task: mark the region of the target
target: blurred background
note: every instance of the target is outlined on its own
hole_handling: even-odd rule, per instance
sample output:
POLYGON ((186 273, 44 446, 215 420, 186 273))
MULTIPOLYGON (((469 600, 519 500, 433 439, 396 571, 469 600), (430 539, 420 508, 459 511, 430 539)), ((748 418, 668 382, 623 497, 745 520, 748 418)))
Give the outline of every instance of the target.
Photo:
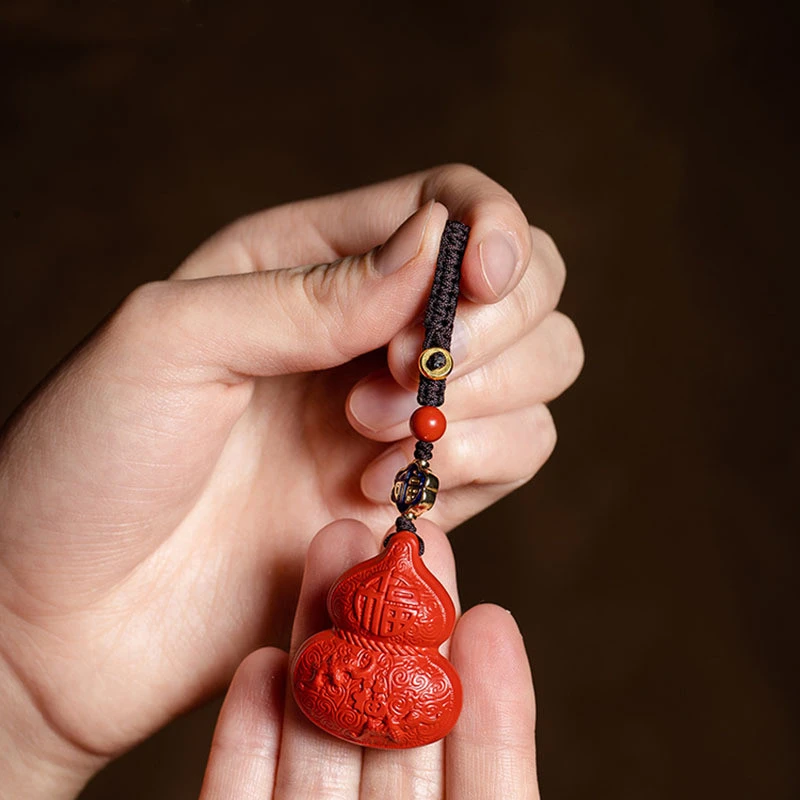
MULTIPOLYGON (((788 112, 797 102, 796 5, 693 2, 423 3, 302 3, 288 9, 253 0, 140 0, 136 2, 0 2, 0 236, 0 361, 4 364, 0 400, 3 418, 60 358, 137 284, 165 276, 202 240, 236 216, 273 204, 347 188, 448 161, 469 161, 511 189, 533 222, 555 236, 571 272, 561 308, 577 320, 588 357, 579 383, 553 406, 561 442, 535 481, 457 531, 453 537, 465 606, 487 600, 509 607, 520 621, 534 670, 539 706, 539 764, 542 795, 562 799, 798 798, 796 592, 798 447, 792 428, 798 404, 790 368, 795 356, 797 129, 788 112)), ((217 708, 214 704, 179 721, 98 775, 83 798, 196 798, 217 708)))

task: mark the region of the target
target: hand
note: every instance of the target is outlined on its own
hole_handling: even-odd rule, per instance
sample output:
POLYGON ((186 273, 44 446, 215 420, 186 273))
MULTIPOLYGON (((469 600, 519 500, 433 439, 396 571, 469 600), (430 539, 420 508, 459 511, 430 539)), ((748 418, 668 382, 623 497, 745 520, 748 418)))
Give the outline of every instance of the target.
MULTIPOLYGON (((496 606, 482 605, 467 611, 455 628, 449 654, 463 681, 464 707, 458 723, 446 739, 425 747, 401 751, 365 750, 322 733, 303 717, 286 687, 287 655, 272 647, 249 654, 237 671, 219 717, 200 800, 328 798, 362 800, 417 797, 474 800, 532 800, 539 797, 535 766, 533 686, 523 643, 511 615, 496 606)), ((292 638, 292 652, 312 633, 330 626, 325 613, 325 592, 341 571, 377 553, 378 538, 358 522, 348 520, 333 523, 318 534, 310 546, 292 638)), ((446 537, 436 525, 420 523, 426 546, 425 560, 457 602, 453 557, 446 537)))
POLYGON ((581 348, 573 324, 554 308, 564 281, 564 266, 548 236, 530 226, 507 191, 470 167, 442 167, 356 191, 276 208, 239 221, 207 242, 178 269, 172 280, 141 286, 34 394, 5 428, 0 453, 0 684, 8 702, 0 726, 0 769, 25 785, 28 796, 71 796, 98 767, 223 687, 244 655, 262 643, 286 640, 310 534, 337 517, 354 518, 383 533, 394 517, 386 498, 394 471, 411 459, 412 443, 403 421, 414 407, 414 362, 421 334, 416 320, 424 306, 446 213, 473 226, 463 268, 463 299, 453 351, 458 364, 447 389, 448 434, 436 447, 436 469, 444 488, 431 518, 447 531, 528 480, 549 455, 556 437, 545 404, 570 384, 580 368, 581 348))

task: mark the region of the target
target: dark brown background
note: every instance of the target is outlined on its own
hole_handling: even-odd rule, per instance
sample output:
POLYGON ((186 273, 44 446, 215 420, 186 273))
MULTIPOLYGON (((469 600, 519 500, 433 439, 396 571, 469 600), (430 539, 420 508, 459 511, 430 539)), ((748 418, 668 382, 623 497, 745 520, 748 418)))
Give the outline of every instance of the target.
MULTIPOLYGON (((472 162, 513 190, 532 220, 555 235, 571 270, 563 305, 582 329, 589 360, 579 384, 553 407, 561 438, 556 454, 533 483, 458 531, 454 538, 465 604, 490 600, 509 606, 521 621, 538 683, 541 786, 545 798, 792 798, 800 796, 796 767, 794 556, 797 550, 794 512, 798 455, 791 428, 797 406, 792 381, 797 166, 791 155, 797 130, 787 118, 798 88, 793 62, 794 20, 777 6, 696 2, 435 4, 298 4, 279 13, 266 2, 61 2, 30 0, 1 4, 2 119, 0 343, 2 415, 133 286, 168 273, 203 237, 244 212, 453 160, 472 162)), ((199 788, 215 707, 186 717, 97 777, 84 798, 194 798, 199 788)))

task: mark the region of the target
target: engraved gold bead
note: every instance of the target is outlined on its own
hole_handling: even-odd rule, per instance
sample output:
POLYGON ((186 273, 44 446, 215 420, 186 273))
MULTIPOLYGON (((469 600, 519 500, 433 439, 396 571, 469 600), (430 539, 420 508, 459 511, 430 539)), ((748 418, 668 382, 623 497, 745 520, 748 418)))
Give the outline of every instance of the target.
POLYGON ((453 368, 453 360, 449 351, 444 348, 438 347, 432 347, 424 350, 420 355, 418 362, 419 370, 422 375, 432 380, 444 380, 451 372, 453 368))
POLYGON ((392 491, 391 498, 402 515, 413 519, 433 507, 439 487, 439 479, 422 464, 427 462, 421 461, 414 461, 396 475, 392 491))

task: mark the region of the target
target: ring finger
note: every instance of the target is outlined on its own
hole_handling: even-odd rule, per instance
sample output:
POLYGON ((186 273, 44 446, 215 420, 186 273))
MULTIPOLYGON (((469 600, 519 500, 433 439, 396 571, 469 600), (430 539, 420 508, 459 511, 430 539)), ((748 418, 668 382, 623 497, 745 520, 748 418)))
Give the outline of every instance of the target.
MULTIPOLYGON (((556 433, 552 418, 546 406, 540 404, 488 417, 456 421, 443 439, 436 444, 434 470, 440 481, 441 488, 436 504, 428 516, 447 530, 459 521, 460 511, 454 503, 451 509, 447 493, 467 487, 480 495, 474 501, 482 499, 484 508, 498 499, 497 486, 502 487, 501 495, 510 491, 509 486, 519 486, 534 475, 551 454, 556 442, 556 433)), ((396 473, 413 460, 414 440, 410 437, 393 445, 366 467, 361 478, 361 489, 365 496, 376 503, 389 503, 386 487, 392 484, 396 473)))
POLYGON ((447 796, 453 800, 471 800, 478 797, 508 800, 539 800, 535 758, 535 702, 530 670, 522 638, 511 615, 498 606, 480 605, 466 613, 457 626, 452 643, 452 658, 463 679, 465 702, 461 717, 447 741, 447 796))

